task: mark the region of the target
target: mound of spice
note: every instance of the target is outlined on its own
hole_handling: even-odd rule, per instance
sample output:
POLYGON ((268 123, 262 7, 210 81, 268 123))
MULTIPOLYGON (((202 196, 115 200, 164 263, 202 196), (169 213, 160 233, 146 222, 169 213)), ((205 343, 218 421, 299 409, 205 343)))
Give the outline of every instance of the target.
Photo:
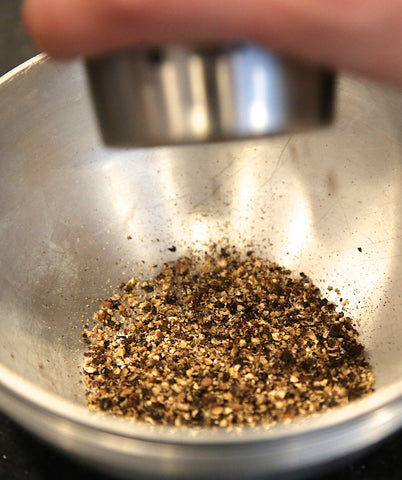
POLYGON ((83 370, 88 404, 91 408, 149 423, 182 426, 251 426, 291 420, 304 415, 324 411, 332 407, 343 405, 372 391, 374 378, 351 320, 321 295, 320 291, 305 274, 301 273, 296 277, 276 264, 262 261, 249 252, 243 257, 235 249, 215 248, 201 256, 184 257, 164 264, 158 274, 146 281, 132 279, 116 294, 104 301, 94 316, 96 323, 94 328, 85 330, 83 336, 89 346, 83 370))

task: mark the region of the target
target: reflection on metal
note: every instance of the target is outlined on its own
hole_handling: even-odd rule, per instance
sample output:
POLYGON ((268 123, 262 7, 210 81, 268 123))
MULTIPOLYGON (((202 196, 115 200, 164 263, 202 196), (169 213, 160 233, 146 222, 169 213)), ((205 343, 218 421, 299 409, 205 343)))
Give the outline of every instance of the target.
POLYGON ((87 63, 90 81, 103 137, 106 143, 113 145, 131 145, 144 146, 225 140, 254 137, 307 129, 328 124, 332 120, 333 98, 333 76, 319 68, 289 60, 278 55, 250 44, 218 47, 182 47, 174 46, 145 51, 117 54, 107 58, 92 60, 87 63))
POLYGON ((189 61, 189 73, 191 96, 193 100, 192 111, 190 112, 191 126, 195 136, 201 139, 205 138, 210 128, 207 107, 208 103, 206 86, 203 80, 205 77, 204 66, 200 57, 196 55, 191 55, 189 61))

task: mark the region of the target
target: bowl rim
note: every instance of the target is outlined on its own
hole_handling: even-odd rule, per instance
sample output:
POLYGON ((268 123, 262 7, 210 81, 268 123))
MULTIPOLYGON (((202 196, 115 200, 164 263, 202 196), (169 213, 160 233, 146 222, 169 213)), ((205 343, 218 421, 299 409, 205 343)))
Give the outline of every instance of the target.
POLYGON ((38 65, 45 62, 52 61, 46 53, 40 53, 13 68, 4 74, 0 76, 0 87, 1 87, 10 81, 15 80, 16 77, 27 72, 32 68, 34 68, 38 65))

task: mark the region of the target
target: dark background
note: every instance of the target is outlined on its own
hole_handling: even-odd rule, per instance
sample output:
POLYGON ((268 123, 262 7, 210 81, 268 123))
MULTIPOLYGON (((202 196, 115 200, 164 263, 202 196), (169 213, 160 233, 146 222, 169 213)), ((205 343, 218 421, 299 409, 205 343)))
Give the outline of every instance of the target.
MULTIPOLYGON (((0 413, 0 480, 70 480, 74 478, 84 478, 88 480, 111 480, 110 478, 99 474, 70 460, 30 435, 5 416, 0 413)), ((366 454, 360 459, 342 468, 320 476, 317 480, 379 480, 383 479, 392 480, 400 480, 402 476, 402 431, 366 454)), ((19 10, 22 0, 0 0, 0 74, 4 73, 34 55, 37 51, 24 31, 19 19, 19 10)))
POLYGON ((31 42, 28 36, 21 25, 19 10, 23 0, 0 0, 0 75, 1 75, 25 60, 31 57, 38 52, 31 42))

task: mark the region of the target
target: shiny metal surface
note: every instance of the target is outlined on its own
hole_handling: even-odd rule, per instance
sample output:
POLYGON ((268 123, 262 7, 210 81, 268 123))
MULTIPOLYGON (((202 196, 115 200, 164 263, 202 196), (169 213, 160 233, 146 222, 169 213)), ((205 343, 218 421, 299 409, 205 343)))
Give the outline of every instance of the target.
MULTIPOLYGON (((401 290, 402 286, 402 94, 350 78, 341 78, 337 119, 332 129, 264 140, 197 146, 129 150, 105 149, 98 137, 82 67, 79 63, 59 64, 40 57, 3 78, 0 85, 0 294, 0 408, 32 431, 72 455, 119 475, 142 478, 270 478, 303 472, 366 448, 402 426, 401 290), (107 296, 122 281, 158 263, 222 238, 241 247, 252 242, 255 251, 292 269, 307 272, 324 291, 329 286, 338 287, 349 302, 346 310, 356 321, 377 376, 377 391, 372 396, 343 408, 285 426, 246 430, 240 434, 208 431, 194 432, 150 427, 87 412, 79 371, 84 347, 81 342, 82 325, 98 304, 97 299, 107 296), (175 254, 166 248, 176 245, 175 254)), ((333 290, 327 296, 339 302, 333 290)))
POLYGON ((102 132, 105 142, 110 145, 131 145, 144 146, 195 143, 265 136, 280 133, 297 131, 328 124, 332 118, 334 87, 333 75, 313 66, 286 59, 276 54, 248 43, 233 46, 215 47, 194 47, 172 46, 145 51, 117 54, 112 57, 88 61, 88 72, 102 132))

